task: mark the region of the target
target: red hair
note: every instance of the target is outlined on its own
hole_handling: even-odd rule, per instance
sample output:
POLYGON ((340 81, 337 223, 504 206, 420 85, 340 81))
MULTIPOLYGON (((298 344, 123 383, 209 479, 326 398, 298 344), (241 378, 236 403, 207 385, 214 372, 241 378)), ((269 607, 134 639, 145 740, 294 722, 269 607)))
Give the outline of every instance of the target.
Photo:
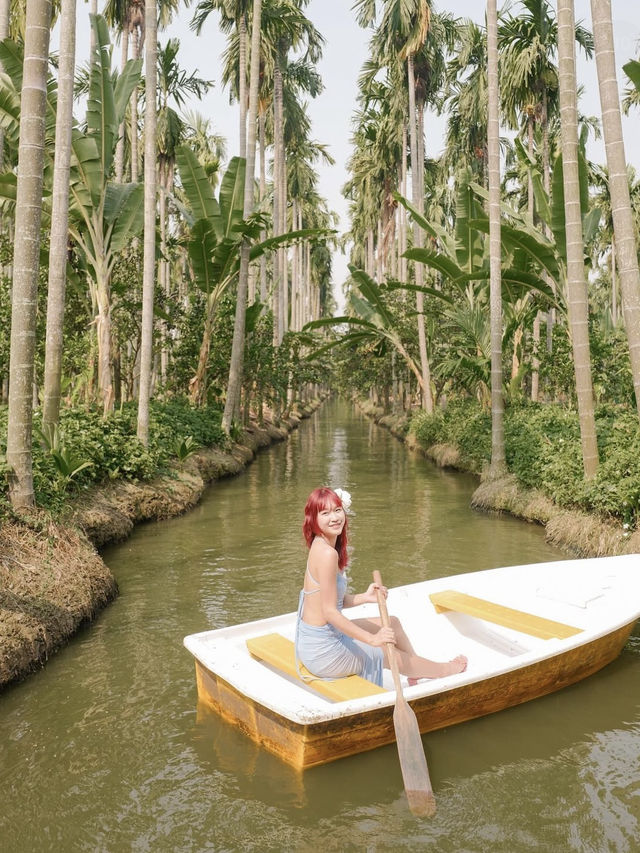
MULTIPOLYGON (((308 497, 304 512, 303 534, 308 547, 310 548, 315 536, 321 535, 317 522, 318 513, 322 510, 336 506, 343 507, 342 500, 333 490, 327 487, 321 487, 315 489, 308 497)), ((348 521, 345 513, 345 522, 341 534, 337 537, 335 548, 338 554, 338 567, 342 569, 348 564, 347 546, 348 538, 347 533, 348 521)))

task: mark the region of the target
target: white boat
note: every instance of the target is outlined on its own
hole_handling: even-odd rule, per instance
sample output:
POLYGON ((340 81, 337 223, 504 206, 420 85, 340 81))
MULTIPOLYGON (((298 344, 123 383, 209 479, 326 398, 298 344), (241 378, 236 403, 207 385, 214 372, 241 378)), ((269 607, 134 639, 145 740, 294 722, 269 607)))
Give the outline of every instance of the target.
MULTIPOLYGON (((416 715, 422 733, 502 710, 544 695, 584 679, 618 657, 640 615, 640 554, 623 556, 559 561, 486 570, 429 580, 389 589, 387 610, 401 620, 418 653, 435 660, 447 660, 462 652, 470 662, 465 672, 404 687, 404 694, 416 715)), ((354 675, 343 679, 304 682, 297 676, 293 656, 296 613, 189 635, 183 642, 195 659, 199 702, 239 727, 248 736, 295 767, 306 768, 395 741, 393 717, 395 695, 390 671, 386 670, 383 689, 354 675)), ((350 618, 377 614, 377 606, 368 604, 343 611, 350 618)))

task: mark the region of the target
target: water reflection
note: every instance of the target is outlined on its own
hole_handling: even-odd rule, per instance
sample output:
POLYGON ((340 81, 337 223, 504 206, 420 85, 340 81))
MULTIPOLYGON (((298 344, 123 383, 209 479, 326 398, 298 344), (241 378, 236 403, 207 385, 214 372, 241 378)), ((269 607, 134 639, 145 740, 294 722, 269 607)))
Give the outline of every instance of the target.
POLYGON ((597 676, 562 692, 508 711, 425 736, 424 741, 439 808, 433 822, 416 821, 407 811, 394 745, 299 774, 215 716, 197 707, 193 662, 181 643, 185 634, 294 610, 306 554, 300 531, 304 502, 311 489, 326 482, 352 491, 355 513, 350 520, 354 554, 351 573, 356 589, 366 586, 375 567, 389 584, 501 565, 559 558, 545 542, 541 528, 504 517, 489 517, 468 509, 475 479, 434 469, 388 434, 341 404, 330 404, 283 443, 263 453, 243 476, 214 484, 198 507, 184 517, 139 528, 127 542, 104 553, 120 584, 122 596, 37 675, 0 695, 0 850, 4 853, 31 851, 277 851, 483 851, 610 851, 633 853, 640 817, 640 710, 637 686, 640 675, 640 639, 637 632, 621 657, 597 676))

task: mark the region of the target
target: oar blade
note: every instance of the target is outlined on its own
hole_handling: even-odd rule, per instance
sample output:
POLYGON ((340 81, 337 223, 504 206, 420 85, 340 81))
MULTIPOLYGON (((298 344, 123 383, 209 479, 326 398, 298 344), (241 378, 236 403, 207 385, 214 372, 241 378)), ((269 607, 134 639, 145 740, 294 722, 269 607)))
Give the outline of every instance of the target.
MULTIPOLYGON (((393 715, 394 725, 403 780, 410 809, 415 816, 430 817, 435 814, 436 807, 420 733, 416 717, 404 697, 394 645, 388 642, 387 647, 388 658, 396 689, 396 701, 393 715)), ((390 622, 385 597, 381 591, 382 583, 380 572, 376 570, 373 573, 374 583, 378 586, 377 597, 382 625, 389 628, 390 622)))
POLYGON ((399 757, 405 790, 411 812, 416 816, 431 817, 435 814, 436 806, 420 732, 415 714, 404 698, 397 697, 393 718, 399 757))

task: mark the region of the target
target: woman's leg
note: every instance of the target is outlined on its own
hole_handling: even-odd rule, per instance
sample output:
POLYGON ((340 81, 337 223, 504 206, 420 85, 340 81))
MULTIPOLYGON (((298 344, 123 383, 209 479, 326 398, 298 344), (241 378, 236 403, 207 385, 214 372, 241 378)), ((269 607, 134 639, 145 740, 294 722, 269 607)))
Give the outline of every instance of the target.
MULTIPOLYGON (((400 621, 397 617, 393 616, 389 618, 391 626, 394 631, 396 640, 395 648, 399 671, 409 679, 410 683, 414 683, 418 678, 436 678, 464 671, 467 665, 467 658, 461 654, 448 662, 437 662, 417 655, 400 621)), ((381 620, 377 618, 352 620, 357 624, 372 633, 376 633, 381 625, 381 620)), ((390 669, 386 648, 383 648, 385 668, 390 669)))

